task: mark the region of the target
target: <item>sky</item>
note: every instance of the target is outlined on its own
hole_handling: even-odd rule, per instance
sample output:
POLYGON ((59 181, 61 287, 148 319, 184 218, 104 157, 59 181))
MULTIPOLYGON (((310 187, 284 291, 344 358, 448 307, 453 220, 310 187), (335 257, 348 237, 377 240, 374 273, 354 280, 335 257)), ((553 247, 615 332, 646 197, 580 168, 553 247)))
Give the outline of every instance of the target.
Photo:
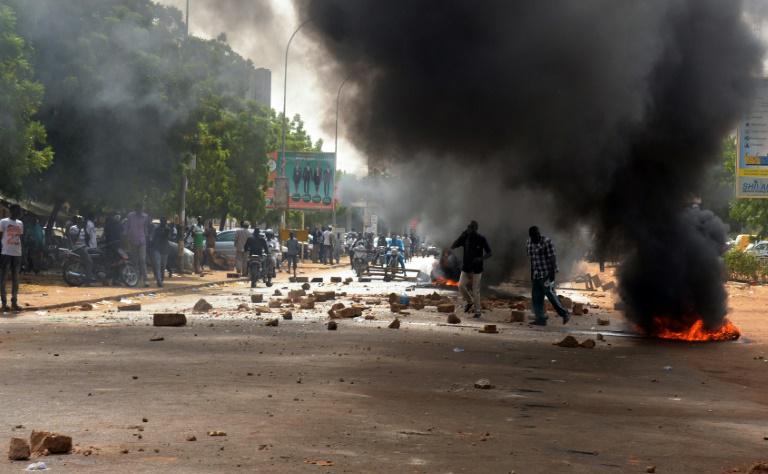
MULTIPOLYGON (((253 61, 255 67, 263 67, 272 70, 272 108, 282 112, 285 46, 291 34, 299 23, 292 0, 190 0, 190 34, 204 38, 215 38, 222 32, 226 33, 228 42, 236 52, 253 61)), ((323 74, 319 50, 301 29, 291 44, 288 65, 288 87, 286 113, 290 117, 297 113, 301 115, 307 129, 313 140, 323 138, 323 152, 334 152, 334 125, 337 92, 340 84, 334 79, 330 81, 331 74, 323 74)), ((339 169, 359 175, 367 174, 366 159, 344 135, 344 118, 341 114, 337 156, 339 169)), ((175 6, 184 12, 186 0, 155 0, 162 4, 175 6)), ((346 86, 342 91, 342 109, 345 94, 352 92, 346 86)))

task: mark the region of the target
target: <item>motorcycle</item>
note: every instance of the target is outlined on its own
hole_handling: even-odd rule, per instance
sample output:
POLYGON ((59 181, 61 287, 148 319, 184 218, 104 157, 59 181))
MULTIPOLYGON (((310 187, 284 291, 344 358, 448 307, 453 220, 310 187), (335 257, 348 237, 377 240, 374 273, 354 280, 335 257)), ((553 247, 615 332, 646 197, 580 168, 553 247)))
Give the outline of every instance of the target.
MULTIPOLYGON (((139 280, 139 273, 137 268, 130 262, 128 254, 122 249, 117 250, 115 258, 110 258, 103 248, 90 248, 86 250, 92 261, 92 272, 95 279, 104 283, 116 280, 128 287, 137 287, 139 280)), ((69 286, 80 286, 88 282, 85 264, 82 260, 81 256, 72 250, 63 248, 59 249, 64 258, 63 269, 63 279, 69 286)))
POLYGON ((248 265, 251 281, 251 288, 255 288, 259 279, 263 281, 267 287, 272 287, 272 274, 274 270, 270 271, 269 268, 271 257, 265 257, 261 255, 251 255, 248 259, 248 265))
POLYGON ((371 260, 371 256, 369 252, 364 245, 357 245, 353 250, 353 254, 352 267, 358 277, 359 277, 368 272, 371 260))
POLYGON ((400 251, 399 247, 393 246, 388 251, 385 269, 385 282, 388 278, 394 277, 398 273, 399 269, 399 261, 400 251), (391 277, 389 275, 391 271, 391 277))

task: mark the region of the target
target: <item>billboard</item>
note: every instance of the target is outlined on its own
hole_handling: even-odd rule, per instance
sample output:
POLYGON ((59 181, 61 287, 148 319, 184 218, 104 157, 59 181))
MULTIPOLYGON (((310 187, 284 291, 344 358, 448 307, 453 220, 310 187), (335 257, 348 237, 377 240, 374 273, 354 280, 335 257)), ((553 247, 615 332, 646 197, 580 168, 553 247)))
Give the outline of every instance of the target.
POLYGON ((768 81, 762 80, 749 113, 741 120, 737 133, 736 194, 736 198, 768 198, 768 81))
POLYGON ((267 209, 272 209, 276 207, 275 182, 280 182, 280 175, 284 176, 287 182, 289 208, 296 210, 321 210, 332 211, 335 200, 336 185, 335 181, 336 161, 335 153, 315 152, 286 152, 285 161, 281 160, 279 152, 273 152, 268 155, 270 189, 269 187, 265 193, 267 209))

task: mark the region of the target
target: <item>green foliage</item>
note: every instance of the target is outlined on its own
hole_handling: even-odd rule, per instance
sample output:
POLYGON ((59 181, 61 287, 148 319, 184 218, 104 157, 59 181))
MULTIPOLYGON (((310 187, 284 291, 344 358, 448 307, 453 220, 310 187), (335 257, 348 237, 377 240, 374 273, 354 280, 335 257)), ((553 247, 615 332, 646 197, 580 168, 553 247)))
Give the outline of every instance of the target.
MULTIPOLYGON (((768 233, 768 199, 732 199, 729 205, 729 212, 731 219, 761 236, 768 233)), ((735 169, 737 152, 736 145, 736 138, 731 136, 725 139, 723 146, 723 156, 722 169, 718 177, 721 183, 725 183, 732 187, 735 185, 735 169)))
POLYGON ((729 279, 747 281, 756 281, 765 277, 768 273, 768 263, 760 259, 756 256, 750 253, 741 251, 735 248, 728 251, 724 256, 725 264, 728 274, 729 279))
POLYGON ((49 166, 53 158, 53 151, 46 143, 46 131, 42 124, 34 119, 41 102, 43 94, 43 86, 34 80, 33 68, 30 62, 32 51, 27 42, 16 34, 16 17, 14 12, 6 2, 0 0, 0 145, 0 168, 4 174, 0 183, 0 191, 15 196, 21 195, 22 179, 31 173, 41 171, 49 166))

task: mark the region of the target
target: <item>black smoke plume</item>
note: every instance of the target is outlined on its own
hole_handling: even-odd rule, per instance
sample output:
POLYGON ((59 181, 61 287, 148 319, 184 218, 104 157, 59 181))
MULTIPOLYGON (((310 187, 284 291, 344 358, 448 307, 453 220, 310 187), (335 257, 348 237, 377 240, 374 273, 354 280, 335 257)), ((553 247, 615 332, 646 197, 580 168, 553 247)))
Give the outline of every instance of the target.
POLYGON ((620 293, 629 307, 628 316, 650 331, 654 315, 685 322, 700 316, 709 328, 719 327, 726 312, 720 257, 724 235, 723 224, 711 213, 686 209, 686 204, 698 191, 706 171, 719 157, 721 140, 733 127, 752 97, 762 52, 743 19, 742 3, 730 0, 565 0, 433 1, 383 2, 376 0, 312 0, 302 9, 315 35, 336 63, 341 75, 350 74, 359 92, 350 100, 347 135, 371 156, 393 159, 407 170, 404 179, 421 183, 416 191, 407 191, 399 203, 418 203, 427 219, 455 222, 478 218, 505 261, 496 260, 497 280, 524 261, 524 229, 531 224, 544 224, 565 233, 585 223, 593 229, 600 252, 616 248, 626 257, 620 271, 620 293), (454 178, 436 185, 430 177, 452 169, 454 178))

